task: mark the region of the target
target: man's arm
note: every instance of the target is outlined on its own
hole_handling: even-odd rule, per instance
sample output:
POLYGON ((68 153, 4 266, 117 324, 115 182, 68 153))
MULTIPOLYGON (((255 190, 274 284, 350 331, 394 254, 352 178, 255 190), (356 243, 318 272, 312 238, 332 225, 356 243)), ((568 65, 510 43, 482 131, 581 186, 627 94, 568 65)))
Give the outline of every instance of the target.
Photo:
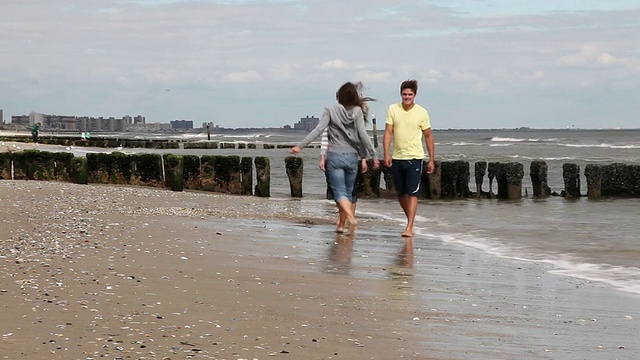
POLYGON ((429 156, 429 161, 427 167, 427 173, 433 173, 435 169, 435 147, 431 128, 426 128, 423 132, 429 156))
POLYGON ((385 130, 383 140, 384 159, 384 163, 386 167, 390 167, 392 162, 390 151, 391 139, 393 135, 393 125, 391 124, 385 124, 385 130))

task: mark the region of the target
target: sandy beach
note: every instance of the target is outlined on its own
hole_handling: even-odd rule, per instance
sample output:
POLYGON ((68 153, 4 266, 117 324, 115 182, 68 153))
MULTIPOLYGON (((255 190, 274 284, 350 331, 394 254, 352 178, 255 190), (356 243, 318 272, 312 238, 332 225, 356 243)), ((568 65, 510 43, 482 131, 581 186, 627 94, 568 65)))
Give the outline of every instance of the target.
POLYGON ((331 206, 326 204, 328 216, 315 216, 304 202, 133 187, 0 180, 0 308, 0 359, 516 359, 634 359, 640 355, 639 327, 640 300, 636 295, 617 292, 603 285, 550 274, 544 265, 496 258, 471 249, 455 248, 427 239, 402 240, 398 225, 379 220, 362 219, 357 234, 351 238, 333 234, 331 206))

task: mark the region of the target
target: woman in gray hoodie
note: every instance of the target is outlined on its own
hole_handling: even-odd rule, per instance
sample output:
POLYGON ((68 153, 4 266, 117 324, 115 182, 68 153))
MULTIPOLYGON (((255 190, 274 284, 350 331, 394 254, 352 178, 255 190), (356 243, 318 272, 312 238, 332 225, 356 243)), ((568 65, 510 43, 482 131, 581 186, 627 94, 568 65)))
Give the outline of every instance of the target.
MULTIPOLYGON (((341 86, 336 94, 338 104, 325 108, 323 115, 317 127, 312 131, 297 145, 289 151, 293 154, 297 154, 312 141, 321 135, 324 130, 328 129, 329 144, 326 159, 326 169, 329 182, 336 203, 340 212, 344 214, 349 224, 348 234, 353 233, 357 225, 352 205, 354 200, 352 195, 357 175, 359 158, 373 158, 374 167, 378 167, 379 163, 373 146, 366 131, 363 109, 366 105, 365 101, 360 92, 361 85, 348 82, 341 86)), ((367 172, 366 162, 363 162, 362 172, 367 172)))

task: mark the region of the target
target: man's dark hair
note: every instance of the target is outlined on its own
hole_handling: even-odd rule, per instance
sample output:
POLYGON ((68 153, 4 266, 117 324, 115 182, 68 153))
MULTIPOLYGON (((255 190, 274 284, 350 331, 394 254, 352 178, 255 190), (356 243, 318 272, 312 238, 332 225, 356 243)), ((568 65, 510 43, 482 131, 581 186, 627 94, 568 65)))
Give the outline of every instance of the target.
POLYGON ((418 84, 417 80, 409 79, 410 80, 403 81, 400 87, 401 94, 404 89, 409 89, 413 91, 415 95, 416 93, 417 95, 418 88, 418 84))

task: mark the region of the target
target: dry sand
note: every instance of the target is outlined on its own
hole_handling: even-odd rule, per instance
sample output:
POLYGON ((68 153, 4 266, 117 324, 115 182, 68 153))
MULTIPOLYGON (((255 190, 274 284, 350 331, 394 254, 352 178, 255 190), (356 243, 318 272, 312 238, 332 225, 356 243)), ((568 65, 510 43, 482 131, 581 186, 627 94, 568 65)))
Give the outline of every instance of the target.
MULTIPOLYGON (((0 180, 0 228, 0 359, 467 359, 636 359, 640 354, 638 326, 640 300, 636 295, 616 293, 604 286, 551 275, 538 264, 510 262, 463 249, 451 249, 433 240, 418 249, 398 236, 390 238, 391 245, 383 248, 384 237, 327 238, 317 237, 318 229, 331 229, 330 217, 310 215, 299 202, 146 188, 0 180), (371 258, 353 258, 354 246, 371 246, 371 258), (372 258, 392 247, 390 265, 380 265, 372 258), (346 263, 351 271, 340 270, 346 263)), ((382 233, 389 223, 362 220, 363 228, 382 233)))
POLYGON ((236 222, 228 220, 216 231, 200 232, 194 220, 251 217, 288 218, 309 224, 309 219, 284 205, 268 204, 270 211, 261 212, 261 206, 267 206, 268 200, 196 193, 173 193, 169 191, 142 188, 52 183, 31 181, 0 181, 2 232, 0 304, 2 308, 0 355, 8 359, 174 359, 193 358, 234 359, 275 358, 298 359, 417 358, 417 342, 404 324, 406 316, 396 317, 393 311, 383 311, 375 296, 367 295, 375 282, 335 277, 320 273, 297 270, 305 265, 283 257, 252 256, 241 253, 245 233, 226 231, 236 222), (205 241, 209 247, 198 246, 205 241))

